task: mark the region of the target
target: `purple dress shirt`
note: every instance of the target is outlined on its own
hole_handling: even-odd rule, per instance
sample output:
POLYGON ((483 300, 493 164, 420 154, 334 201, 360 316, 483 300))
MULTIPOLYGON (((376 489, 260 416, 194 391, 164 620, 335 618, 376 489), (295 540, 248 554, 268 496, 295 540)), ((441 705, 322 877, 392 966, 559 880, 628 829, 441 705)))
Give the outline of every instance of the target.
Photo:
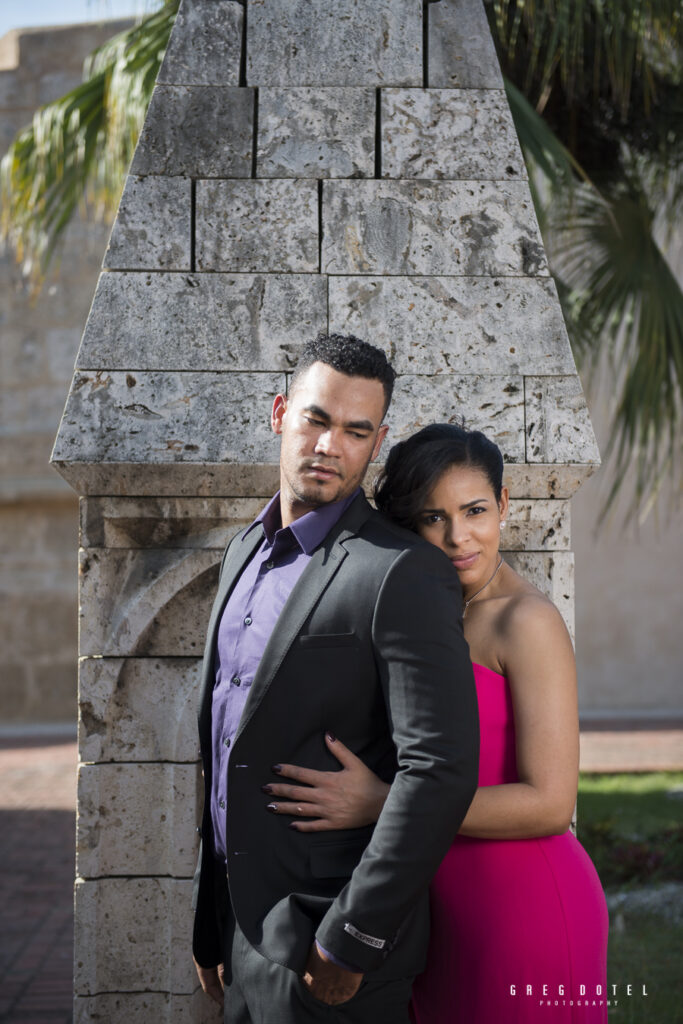
POLYGON ((283 607, 315 550, 359 493, 360 487, 347 499, 318 507, 295 521, 287 528, 281 528, 280 499, 278 492, 244 534, 243 540, 254 529, 263 531, 263 542, 244 569, 225 605, 218 631, 215 665, 216 678, 212 699, 212 773, 211 816, 215 857, 226 863, 226 821, 228 765, 232 746, 255 674, 264 650, 283 607))

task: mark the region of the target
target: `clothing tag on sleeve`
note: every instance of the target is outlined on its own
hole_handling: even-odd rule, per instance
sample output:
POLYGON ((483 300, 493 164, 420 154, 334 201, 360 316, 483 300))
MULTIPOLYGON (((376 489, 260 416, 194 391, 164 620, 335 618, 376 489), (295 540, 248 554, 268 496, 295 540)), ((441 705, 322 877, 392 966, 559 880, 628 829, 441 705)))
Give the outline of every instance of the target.
POLYGON ((377 938, 362 932, 355 928, 349 921, 344 924, 344 931, 345 931, 358 940, 367 945, 380 950, 384 948, 386 944, 386 939, 377 938))

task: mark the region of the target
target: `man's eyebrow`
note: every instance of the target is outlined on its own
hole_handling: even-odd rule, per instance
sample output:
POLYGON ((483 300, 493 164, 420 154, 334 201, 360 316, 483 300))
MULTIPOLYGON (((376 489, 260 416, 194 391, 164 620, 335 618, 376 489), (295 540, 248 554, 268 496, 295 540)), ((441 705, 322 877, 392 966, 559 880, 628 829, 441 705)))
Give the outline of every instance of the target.
MULTIPOLYGON (((360 420, 358 421, 350 421, 344 422, 343 426, 348 429, 353 429, 366 431, 370 432, 376 429, 374 424, 368 420, 360 420)), ((314 404, 310 404, 304 408, 304 411, 311 413, 320 419, 330 422, 331 420, 330 414, 314 404)))

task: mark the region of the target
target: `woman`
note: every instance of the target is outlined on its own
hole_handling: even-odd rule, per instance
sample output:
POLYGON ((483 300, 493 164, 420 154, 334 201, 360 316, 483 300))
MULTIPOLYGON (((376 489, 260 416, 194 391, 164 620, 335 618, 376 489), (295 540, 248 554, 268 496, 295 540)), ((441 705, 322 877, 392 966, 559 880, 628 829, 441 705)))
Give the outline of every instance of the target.
MULTIPOLYGON (((416 1024, 492 1024, 496 1022, 606 1022, 606 978, 607 910, 600 883, 590 859, 569 829, 576 793, 578 769, 578 731, 575 666, 571 642, 560 614, 548 599, 504 562, 498 548, 509 508, 508 489, 502 486, 503 462, 499 449, 481 433, 451 425, 432 425, 392 448, 376 489, 376 504, 382 512, 441 548, 451 560, 462 584, 464 627, 474 667, 480 713, 481 744, 479 786, 466 817, 431 886, 432 931, 426 970, 414 985, 412 1011, 416 1024)), ((295 816, 290 826, 305 831, 354 827, 376 821, 389 788, 341 743, 328 734, 326 742, 344 768, 328 774, 284 765, 280 774, 298 782, 269 785, 273 811, 295 816)))

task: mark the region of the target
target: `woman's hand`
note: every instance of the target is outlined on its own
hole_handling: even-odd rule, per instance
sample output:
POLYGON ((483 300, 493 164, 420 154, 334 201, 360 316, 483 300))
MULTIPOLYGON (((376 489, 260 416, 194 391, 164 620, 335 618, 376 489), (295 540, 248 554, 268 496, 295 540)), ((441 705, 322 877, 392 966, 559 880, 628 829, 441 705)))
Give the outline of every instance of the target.
POLYGON ((325 772, 284 764, 273 766, 279 776, 295 780, 296 785, 285 783, 270 783, 262 787, 263 792, 278 799, 270 802, 266 808, 273 813, 291 815, 299 819, 306 818, 312 820, 295 820, 290 823, 290 828, 304 832, 309 832, 359 827, 376 822, 390 788, 338 739, 326 732, 324 741, 342 766, 342 770, 325 772))

